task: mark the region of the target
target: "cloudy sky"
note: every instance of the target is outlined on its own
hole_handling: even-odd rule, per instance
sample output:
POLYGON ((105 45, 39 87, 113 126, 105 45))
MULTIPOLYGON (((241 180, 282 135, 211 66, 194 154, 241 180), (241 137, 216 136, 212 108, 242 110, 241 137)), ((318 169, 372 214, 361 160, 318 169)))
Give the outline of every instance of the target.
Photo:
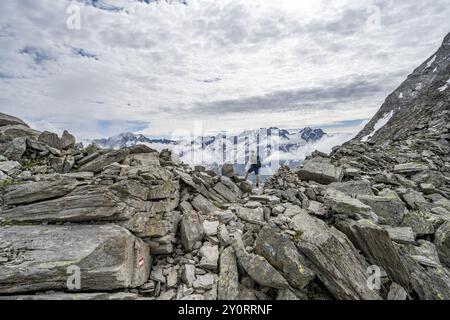
POLYGON ((322 127, 329 130, 352 130, 375 113, 385 98, 416 67, 435 51, 450 28, 450 6, 448 0, 313 1, 293 0, 186 0, 182 1, 124 0, 15 0, 0 2, 0 111, 21 117, 39 129, 60 132, 67 127, 81 139, 107 136, 125 131, 141 132, 150 135, 170 135, 175 130, 192 130, 201 123, 205 130, 224 130, 233 131, 271 126, 298 128, 308 125, 322 127))

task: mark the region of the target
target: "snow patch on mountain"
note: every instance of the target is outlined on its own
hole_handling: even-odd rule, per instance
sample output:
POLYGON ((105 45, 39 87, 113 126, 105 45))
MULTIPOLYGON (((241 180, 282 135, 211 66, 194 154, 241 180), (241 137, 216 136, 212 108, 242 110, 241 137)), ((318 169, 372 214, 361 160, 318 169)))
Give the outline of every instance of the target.
POLYGON ((380 129, 388 123, 394 114, 394 112, 392 109, 390 112, 385 114, 383 117, 378 120, 374 126, 373 131, 369 134, 361 138, 362 143, 363 142, 366 142, 380 129))

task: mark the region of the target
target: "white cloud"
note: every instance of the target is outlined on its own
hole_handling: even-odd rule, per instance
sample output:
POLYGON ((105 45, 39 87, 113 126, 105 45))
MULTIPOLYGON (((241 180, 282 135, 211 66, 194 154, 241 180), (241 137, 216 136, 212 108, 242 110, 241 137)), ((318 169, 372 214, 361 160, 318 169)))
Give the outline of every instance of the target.
MULTIPOLYGON (((141 132, 152 134, 167 134, 178 128, 192 128, 194 120, 202 120, 208 128, 236 130, 266 126, 297 127, 368 118, 374 114, 388 93, 394 89, 410 71, 434 52, 449 29, 450 8, 445 0, 409 1, 361 1, 339 0, 331 1, 187 0, 188 5, 167 4, 163 1, 149 4, 134 0, 104 0, 100 2, 124 9, 120 11, 110 11, 77 2, 81 6, 81 30, 66 29, 67 7, 72 2, 65 0, 0 1, 0 110, 36 123, 46 123, 59 130, 69 128, 80 138, 93 138, 109 133, 101 130, 98 121, 148 122, 151 126, 141 132), (374 3, 380 8, 380 26, 371 31, 365 27, 374 3), (347 89, 340 94, 328 95, 331 88, 341 85, 347 89), (25 47, 39 50, 39 64, 34 55, 22 51, 25 47), (245 109, 248 101, 256 101, 262 108, 245 109), (306 103, 300 94, 305 92, 316 93, 306 103), (288 104, 276 98, 292 96, 288 104), (80 49, 90 54, 85 56, 76 53, 80 49)), ((123 126, 112 126, 110 131, 122 130, 123 126)))

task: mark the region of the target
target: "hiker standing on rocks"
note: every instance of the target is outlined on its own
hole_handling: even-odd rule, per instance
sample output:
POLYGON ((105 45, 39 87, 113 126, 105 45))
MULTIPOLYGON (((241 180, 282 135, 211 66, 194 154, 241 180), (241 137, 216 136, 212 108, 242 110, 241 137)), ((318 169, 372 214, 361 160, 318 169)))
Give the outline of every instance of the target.
POLYGON ((256 179, 256 186, 258 189, 259 185, 259 170, 262 166, 259 155, 257 155, 255 151, 253 151, 251 152, 250 161, 250 166, 246 173, 245 178, 246 181, 247 179, 249 174, 253 172, 255 173, 256 179))

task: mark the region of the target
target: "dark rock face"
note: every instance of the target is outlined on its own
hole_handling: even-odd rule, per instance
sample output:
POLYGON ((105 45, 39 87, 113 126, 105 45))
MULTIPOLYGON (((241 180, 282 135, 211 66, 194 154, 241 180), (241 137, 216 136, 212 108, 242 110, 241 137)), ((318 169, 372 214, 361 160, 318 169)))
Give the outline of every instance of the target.
MULTIPOLYGON (((297 171, 284 166, 258 190, 233 172, 232 168, 224 166, 222 177, 198 167, 194 170, 176 160, 168 149, 158 153, 147 146, 140 145, 108 151, 92 144, 83 149, 67 131, 60 137, 52 133, 35 131, 17 118, 0 114, 0 299, 148 299, 202 300, 207 299, 375 299, 450 299, 449 243, 450 225, 450 127, 449 90, 444 81, 449 78, 449 35, 436 56, 423 64, 386 101, 379 113, 357 138, 335 149, 330 156, 315 151, 297 171), (67 286, 72 278, 68 268, 80 271, 81 287, 74 291, 67 286), (387 123, 371 134, 382 118, 387 123)), ((304 131, 313 138, 314 131, 304 131)))

